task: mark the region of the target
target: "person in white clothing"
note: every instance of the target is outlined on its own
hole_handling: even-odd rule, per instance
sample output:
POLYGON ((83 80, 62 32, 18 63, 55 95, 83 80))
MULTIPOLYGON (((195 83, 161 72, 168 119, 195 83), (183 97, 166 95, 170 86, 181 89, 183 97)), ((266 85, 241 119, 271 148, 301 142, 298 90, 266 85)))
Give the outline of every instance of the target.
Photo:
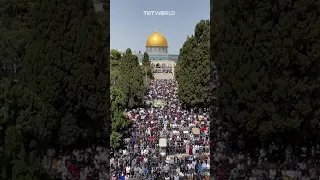
POLYGON ((126 175, 125 178, 125 180, 129 180, 129 175, 126 175))
POLYGON ((126 174, 130 174, 131 169, 130 166, 127 166, 126 169, 126 174))
POLYGON ((196 154, 196 150, 195 145, 191 145, 193 146, 192 153, 195 154, 196 154))
POLYGON ((276 177, 276 170, 272 168, 272 169, 269 170, 269 178, 272 180, 274 180, 276 177))

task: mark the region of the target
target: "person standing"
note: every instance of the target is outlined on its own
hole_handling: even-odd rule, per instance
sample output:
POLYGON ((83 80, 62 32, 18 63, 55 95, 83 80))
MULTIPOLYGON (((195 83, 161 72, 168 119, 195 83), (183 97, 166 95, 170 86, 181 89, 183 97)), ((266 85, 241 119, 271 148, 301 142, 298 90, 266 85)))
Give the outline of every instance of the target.
POLYGON ((186 144, 186 154, 189 154, 189 144, 186 144))
POLYGON ((193 155, 193 146, 191 144, 189 147, 189 155, 193 155))
POLYGON ((121 180, 125 180, 125 175, 123 173, 121 174, 119 179, 121 180))

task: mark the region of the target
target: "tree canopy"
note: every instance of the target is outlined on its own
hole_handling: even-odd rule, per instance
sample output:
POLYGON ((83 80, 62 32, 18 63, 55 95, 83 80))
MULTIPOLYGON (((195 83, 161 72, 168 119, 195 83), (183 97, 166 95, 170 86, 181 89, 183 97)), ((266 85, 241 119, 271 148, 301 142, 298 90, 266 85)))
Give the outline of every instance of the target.
POLYGON ((117 83, 117 87, 122 91, 125 97, 125 104, 127 104, 127 107, 129 108, 138 107, 136 106, 142 104, 143 96, 144 96, 146 92, 146 88, 144 84, 143 73, 141 66, 139 64, 138 57, 132 53, 131 49, 127 49, 120 60, 119 69, 121 69, 121 72, 119 76, 121 80, 117 83))
POLYGON ((0 36, 0 77, 15 78, 21 68, 21 64, 25 53, 25 49, 30 39, 30 28, 28 27, 28 23, 31 4, 32 4, 33 0, 29 1, 25 0, 12 1, 8 0, 0 0, 0 17, 1 21, 0 36))
POLYGON ((151 62, 149 58, 149 56, 147 52, 144 52, 144 54, 142 60, 142 64, 144 72, 144 76, 146 76, 151 79, 152 78, 153 78, 152 68, 151 66, 151 62))
POLYGON ((23 70, 21 74, 21 80, 31 91, 36 93, 43 100, 51 104, 57 110, 60 115, 59 122, 61 126, 59 130, 59 140, 62 144, 66 145, 74 143, 81 138, 94 137, 98 129, 103 127, 107 116, 106 114, 107 104, 103 99, 107 99, 107 80, 106 69, 107 59, 104 52, 105 44, 102 40, 102 30, 99 25, 91 2, 85 1, 77 2, 75 7, 71 4, 67 3, 57 3, 53 1, 40 4, 34 7, 31 22, 35 36, 27 49, 25 58, 23 64, 23 70), (69 19, 62 16, 69 11, 69 19), (87 9, 80 8, 74 9, 77 6, 82 7, 87 7, 87 9), (55 14, 54 18, 47 18, 51 16, 55 14))
POLYGON ((110 117, 112 122, 111 129, 112 130, 110 140, 111 147, 115 149, 120 146, 120 142, 122 135, 122 131, 128 127, 131 123, 130 120, 125 117, 123 113, 126 108, 132 108, 142 104, 143 102, 143 97, 147 90, 144 84, 143 68, 139 64, 137 56, 133 55, 131 49, 127 49, 125 53, 122 54, 118 51, 114 49, 110 51, 111 77, 111 89, 110 93, 111 111, 110 117))
POLYGON ((178 60, 177 65, 175 69, 176 79, 179 84, 179 97, 182 103, 189 106, 194 106, 205 107, 209 106, 210 100, 210 40, 210 24, 209 20, 201 20, 196 26, 194 35, 188 37, 180 50, 180 54, 178 60))
POLYGON ((212 15, 220 18, 215 27, 219 29, 214 38, 214 62, 217 66, 220 86, 217 93, 219 113, 229 129, 251 136, 265 137, 272 135, 291 132, 292 137, 312 135, 319 127, 319 113, 320 73, 318 69, 320 61, 318 56, 319 52, 320 36, 318 25, 320 23, 319 12, 320 5, 314 1, 304 0, 293 1, 253 1, 236 0, 227 2, 212 15))
POLYGON ((149 58, 149 56, 147 52, 144 52, 143 58, 142 61, 142 65, 145 66, 150 66, 151 62, 149 58))
POLYGON ((44 169, 42 164, 43 156, 50 147, 63 150, 69 147, 78 147, 95 138, 97 133, 102 131, 108 121, 108 86, 109 82, 108 71, 108 57, 105 53, 108 46, 105 40, 109 37, 104 35, 103 24, 99 22, 91 1, 26 1, 22 0, 16 1, 0 0, 1 7, 0 12, 1 19, 0 42, 3 46, 0 50, 1 73, 0 86, 0 174, 0 179, 8 179, 19 180, 23 179, 38 180, 45 180, 53 177, 48 176, 48 172, 44 169))

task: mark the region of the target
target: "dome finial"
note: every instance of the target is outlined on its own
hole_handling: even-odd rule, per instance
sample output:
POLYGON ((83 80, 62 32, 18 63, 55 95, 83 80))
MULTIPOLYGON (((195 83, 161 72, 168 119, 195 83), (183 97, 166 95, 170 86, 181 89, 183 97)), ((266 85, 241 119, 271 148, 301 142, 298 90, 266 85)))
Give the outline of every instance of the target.
POLYGON ((157 28, 156 27, 156 32, 158 32, 157 28))

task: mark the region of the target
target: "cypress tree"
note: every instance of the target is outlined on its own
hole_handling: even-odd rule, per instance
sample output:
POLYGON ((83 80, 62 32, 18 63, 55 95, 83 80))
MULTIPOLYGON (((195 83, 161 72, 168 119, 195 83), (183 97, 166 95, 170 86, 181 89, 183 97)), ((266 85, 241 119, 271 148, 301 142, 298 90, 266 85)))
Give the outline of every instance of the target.
POLYGON ((144 52, 144 54, 142 60, 142 65, 145 66, 150 66, 150 62, 151 63, 149 59, 149 56, 147 52, 144 52))
MULTIPOLYGON (((144 72, 144 76, 147 76, 149 78, 153 78, 152 68, 151 65, 151 61, 150 61, 148 53, 144 52, 144 55, 142 60, 142 64, 144 72)), ((147 81, 146 83, 148 83, 147 81)))
POLYGON ((220 85, 217 95, 219 106, 219 114, 223 117, 223 121, 228 125, 228 129, 252 137, 252 136, 264 138, 273 135, 280 135, 289 140, 295 140, 302 136, 313 135, 319 127, 319 96, 320 90, 319 53, 320 35, 318 26, 320 5, 314 1, 297 0, 293 2, 289 1, 252 1, 236 0, 226 2, 220 9, 221 22, 217 21, 219 30, 214 40, 216 44, 213 50, 216 54, 214 60, 217 66, 220 85))
POLYGON ((30 10, 31 5, 33 0, 32 1, 22 0, 15 1, 7 0, 0 0, 0 20, 1 18, 0 27, 0 77, 6 77, 16 79, 19 72, 21 68, 23 59, 25 54, 25 49, 29 42, 29 37, 31 33, 28 25, 28 21, 30 10))
POLYGON ((33 92, 37 94, 42 100, 52 105, 59 115, 58 121, 58 125, 54 127, 56 134, 56 141, 65 146, 71 145, 81 140, 93 138, 104 126, 107 119, 107 97, 108 76, 106 71, 108 62, 104 51, 106 46, 105 42, 102 41, 103 33, 101 28, 101 24, 97 21, 96 15, 91 1, 80 0, 80 1, 73 0, 61 1, 50 0, 37 2, 33 8, 31 21, 32 31, 34 35, 30 44, 26 51, 21 78, 22 82, 33 92))
POLYGON ((127 49, 125 53, 121 59, 120 64, 119 66, 121 71, 120 76, 121 81, 119 81, 119 87, 124 94, 128 107, 131 108, 141 104, 143 99, 143 97, 146 91, 146 87, 144 85, 143 75, 143 71, 140 65, 139 66, 138 57, 134 55, 133 56, 131 49, 127 49))
POLYGON ((201 20, 196 26, 195 30, 195 34, 190 37, 189 36, 181 49, 180 48, 180 53, 176 68, 176 78, 179 84, 179 91, 178 89, 179 97, 184 105, 191 106, 205 107, 209 106, 210 100, 210 56, 209 52, 210 44, 210 25, 209 20, 201 20))

